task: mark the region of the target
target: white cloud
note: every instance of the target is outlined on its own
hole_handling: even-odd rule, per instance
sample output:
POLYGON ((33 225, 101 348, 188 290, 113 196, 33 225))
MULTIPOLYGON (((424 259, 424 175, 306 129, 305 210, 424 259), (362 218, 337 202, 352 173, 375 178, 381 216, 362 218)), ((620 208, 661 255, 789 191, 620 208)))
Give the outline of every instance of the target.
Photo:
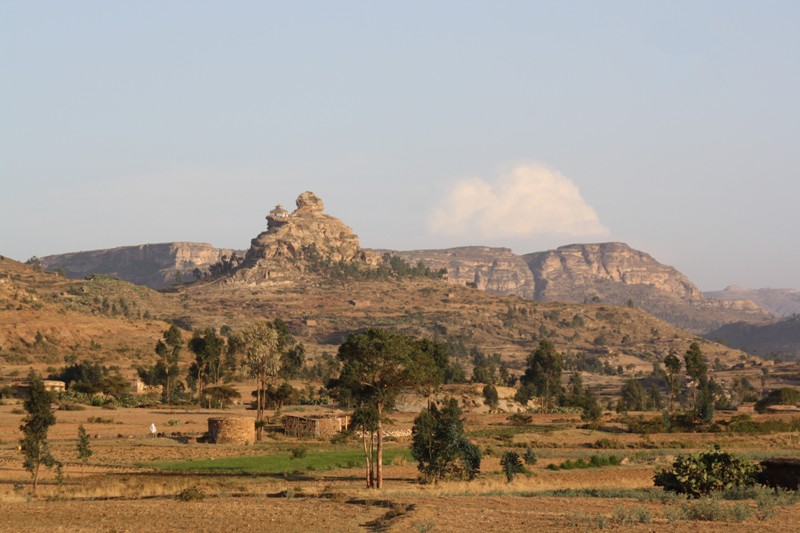
POLYGON ((539 235, 556 235, 572 237, 593 237, 608 236, 609 230, 601 224, 596 211, 584 201, 577 186, 568 178, 544 166, 530 164, 518 166, 490 182, 478 177, 459 181, 434 208, 427 219, 431 233, 454 237, 515 238, 539 235))

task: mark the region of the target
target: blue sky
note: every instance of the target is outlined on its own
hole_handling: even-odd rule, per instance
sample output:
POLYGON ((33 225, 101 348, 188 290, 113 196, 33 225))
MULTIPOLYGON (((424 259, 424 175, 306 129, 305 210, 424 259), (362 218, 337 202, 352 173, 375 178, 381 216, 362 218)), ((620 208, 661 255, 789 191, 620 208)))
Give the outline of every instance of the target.
POLYGON ((800 105, 800 3, 775 1, 321 2, 228 1, 40 2, 0 1, 0 142, 0 254, 23 260, 30 256, 172 240, 211 242, 217 246, 244 248, 265 225, 264 214, 278 202, 290 206, 301 191, 312 190, 325 200, 327 212, 350 224, 366 247, 406 249, 478 244, 507 246, 521 254, 576 242, 624 241, 685 273, 704 290, 720 289, 728 284, 800 288, 800 247, 795 239, 800 191, 800 105))

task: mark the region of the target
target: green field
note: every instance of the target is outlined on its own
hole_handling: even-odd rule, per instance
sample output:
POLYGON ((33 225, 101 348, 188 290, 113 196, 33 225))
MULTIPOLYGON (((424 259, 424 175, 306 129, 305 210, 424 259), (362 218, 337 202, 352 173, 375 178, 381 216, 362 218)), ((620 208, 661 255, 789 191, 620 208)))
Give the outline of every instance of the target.
MULTIPOLYGON (((148 463, 143 466, 164 470, 183 471, 210 471, 243 474, 271 474, 309 471, 328 470, 336 468, 355 468, 364 466, 364 455, 362 450, 355 448, 339 448, 337 449, 316 449, 308 450, 303 457, 294 458, 290 450, 282 451, 267 455, 181 461, 159 461, 148 463)), ((390 464, 393 460, 410 460, 410 450, 384 450, 383 464, 390 464)))

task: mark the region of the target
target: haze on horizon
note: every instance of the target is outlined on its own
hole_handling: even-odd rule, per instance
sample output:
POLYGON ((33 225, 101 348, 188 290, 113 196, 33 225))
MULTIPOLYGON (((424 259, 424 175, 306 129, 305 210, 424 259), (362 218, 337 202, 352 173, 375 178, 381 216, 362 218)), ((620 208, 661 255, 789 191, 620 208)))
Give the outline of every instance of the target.
POLYGON ((473 245, 507 246, 522 254, 580 242, 622 241, 679 270, 706 291, 730 285, 800 288, 800 248, 794 239, 800 194, 800 113, 796 98, 800 91, 800 4, 791 1, 557 2, 277 2, 145 1, 130 3, 77 0, 73 2, 7 0, 0 4, 0 198, 0 254, 20 260, 57 253, 170 241, 206 241, 220 247, 244 248, 265 225, 264 216, 277 202, 291 207, 298 193, 311 189, 325 201, 326 211, 351 226, 367 248, 415 249, 473 245))

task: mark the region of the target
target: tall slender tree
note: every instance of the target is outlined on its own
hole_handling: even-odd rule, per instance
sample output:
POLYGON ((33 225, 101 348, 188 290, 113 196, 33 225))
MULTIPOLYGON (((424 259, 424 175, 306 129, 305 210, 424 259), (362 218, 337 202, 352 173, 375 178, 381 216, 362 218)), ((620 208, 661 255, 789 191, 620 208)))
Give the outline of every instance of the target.
POLYGON ((231 335, 229 339, 229 349, 233 354, 243 356, 243 365, 256 383, 257 427, 257 440, 261 440, 263 430, 267 387, 281 371, 281 355, 278 343, 278 333, 269 322, 257 322, 247 326, 240 331, 231 335))
POLYGON ((708 368, 698 342, 692 342, 684 357, 685 366, 687 375, 693 380, 693 401, 692 408, 696 409, 697 405, 696 392, 699 384, 701 388, 705 387, 708 380, 708 368))
POLYGON ((56 462, 49 449, 48 436, 49 428, 57 422, 51 407, 52 398, 49 392, 45 389, 43 381, 35 371, 31 370, 28 376, 29 390, 29 395, 24 404, 24 408, 27 413, 20 428, 23 434, 20 446, 24 458, 23 463, 24 468, 32 474, 32 491, 35 495, 37 489, 40 469, 42 465, 48 468, 54 466, 56 462))
POLYGON ((669 390, 669 408, 672 412, 677 379, 681 368, 681 360, 673 353, 669 353, 664 359, 664 365, 666 370, 669 390))

